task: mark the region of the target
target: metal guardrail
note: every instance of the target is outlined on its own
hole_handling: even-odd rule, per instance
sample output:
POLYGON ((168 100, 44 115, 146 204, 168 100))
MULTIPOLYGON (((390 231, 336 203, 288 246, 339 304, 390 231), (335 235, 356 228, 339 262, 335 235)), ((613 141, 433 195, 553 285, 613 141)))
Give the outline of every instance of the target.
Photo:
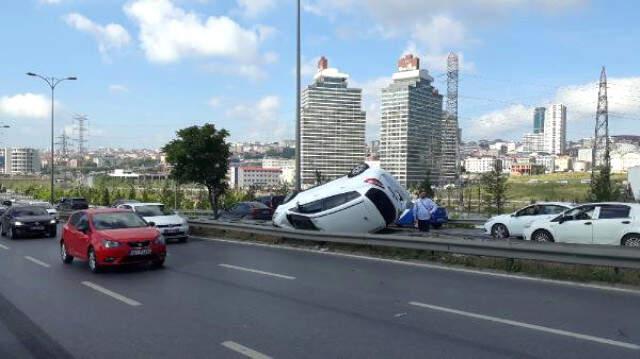
POLYGON ((622 268, 640 269, 640 249, 611 246, 547 243, 542 243, 519 240, 491 241, 478 241, 449 238, 429 238, 394 235, 330 233, 325 232, 302 230, 290 230, 272 227, 214 221, 190 220, 191 228, 198 228, 247 233, 297 240, 387 247, 445 252, 459 254, 553 262, 622 268))

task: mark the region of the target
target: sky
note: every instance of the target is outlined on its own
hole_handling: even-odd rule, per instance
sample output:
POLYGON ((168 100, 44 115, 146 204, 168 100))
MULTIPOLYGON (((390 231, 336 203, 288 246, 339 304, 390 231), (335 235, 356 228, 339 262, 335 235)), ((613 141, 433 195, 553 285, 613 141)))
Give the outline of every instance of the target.
MULTIPOLYGON (((50 140, 50 90, 42 80, 24 75, 27 71, 54 77, 78 76, 78 81, 64 81, 55 90, 55 135, 74 135, 73 116, 82 113, 89 118, 89 147, 158 148, 174 137, 176 129, 209 122, 230 131, 232 141, 272 141, 294 138, 295 104, 295 0, 4 0, 0 2, 0 123, 11 127, 0 131, 0 145, 46 148, 50 140)), ((319 56, 326 56, 331 66, 349 74, 351 86, 363 88, 363 106, 367 113, 367 140, 379 137, 379 90, 388 84, 399 57, 408 52, 421 56, 421 65, 431 73, 440 92, 446 94, 446 55, 452 50, 460 55, 459 116, 463 140, 494 139, 518 139, 532 129, 533 107, 562 102, 568 107, 568 139, 587 137, 593 133, 597 97, 597 83, 602 65, 607 67, 611 134, 640 134, 640 2, 633 0, 402 0, 303 0, 302 25, 303 87, 311 82, 319 56)))

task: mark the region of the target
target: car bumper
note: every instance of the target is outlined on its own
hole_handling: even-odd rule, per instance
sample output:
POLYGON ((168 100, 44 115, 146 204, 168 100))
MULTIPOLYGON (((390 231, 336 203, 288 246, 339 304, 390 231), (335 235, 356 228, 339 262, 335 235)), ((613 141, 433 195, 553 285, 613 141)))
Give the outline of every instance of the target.
POLYGON ((96 250, 96 258, 99 265, 104 266, 113 266, 131 264, 147 263, 147 262, 164 260, 166 256, 166 245, 151 244, 151 253, 142 255, 130 255, 132 248, 127 245, 122 245, 121 247, 113 248, 103 248, 96 250))
POLYGON ((43 228, 38 228, 31 226, 23 225, 21 226, 13 226, 13 230, 16 235, 33 235, 49 233, 57 230, 56 225, 50 225, 40 226, 43 228))

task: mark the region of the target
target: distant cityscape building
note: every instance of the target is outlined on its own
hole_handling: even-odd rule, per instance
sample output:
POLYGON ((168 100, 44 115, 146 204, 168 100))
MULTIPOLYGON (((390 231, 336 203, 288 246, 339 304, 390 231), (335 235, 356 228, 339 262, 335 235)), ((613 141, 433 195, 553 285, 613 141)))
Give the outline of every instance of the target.
POLYGON ((346 175, 351 168, 365 160, 365 113, 362 109, 362 89, 348 87, 348 75, 340 72, 334 68, 329 68, 327 59, 323 56, 318 63, 318 71, 314 77, 314 82, 302 91, 301 128, 301 172, 303 185, 307 186, 315 184, 317 171, 325 180, 330 180, 346 175))
POLYGON ((293 184, 295 175, 295 160, 291 159, 277 158, 264 158, 262 161, 262 168, 276 168, 281 169, 280 181, 283 183, 293 184))
POLYGON ((416 186, 426 178, 428 173, 433 184, 440 181, 440 172, 439 161, 441 153, 441 139, 443 112, 442 108, 443 98, 432 85, 433 79, 426 69, 420 69, 419 58, 412 55, 407 55, 398 60, 398 71, 392 75, 392 83, 382 90, 381 109, 380 154, 381 167, 389 172, 405 187, 416 186))
POLYGON ((37 149, 29 148, 4 148, 4 173, 11 175, 28 175, 39 174, 41 170, 41 160, 39 151, 37 149))
POLYGON ((278 168, 266 168, 253 166, 239 167, 231 166, 228 171, 228 178, 230 187, 235 188, 248 188, 252 187, 261 188, 270 188, 275 187, 281 184, 280 176, 281 177, 282 170, 278 168))
POLYGON ((544 130, 544 134, 545 152, 552 154, 564 154, 566 149, 566 107, 562 104, 553 104, 548 107, 545 115, 544 130))
POLYGON ((540 152, 545 151, 544 133, 528 133, 523 136, 522 143, 522 152, 540 152))
POLYGON ((533 132, 535 134, 543 133, 544 132, 545 122, 545 114, 546 108, 544 107, 536 107, 534 110, 533 132))

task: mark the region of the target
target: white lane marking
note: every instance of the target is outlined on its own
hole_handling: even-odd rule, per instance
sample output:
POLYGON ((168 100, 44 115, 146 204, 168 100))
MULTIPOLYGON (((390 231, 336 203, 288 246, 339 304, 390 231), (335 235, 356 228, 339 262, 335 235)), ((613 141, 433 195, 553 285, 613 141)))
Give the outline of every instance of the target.
POLYGON ((478 319, 519 327, 525 328, 558 335, 604 344, 635 350, 640 350, 640 345, 629 343, 578 333, 532 324, 505 319, 469 312, 459 310, 412 301, 408 304, 415 306, 449 313, 468 317, 478 319))
POLYGON ((336 252, 322 252, 313 249, 297 248, 274 244, 265 244, 253 242, 213 238, 198 237, 193 238, 210 241, 271 248, 302 252, 351 258, 388 263, 424 268, 472 274, 489 276, 535 282, 557 285, 600 290, 618 292, 627 294, 640 295, 640 290, 594 284, 573 282, 551 279, 532 277, 487 271, 445 266, 443 265, 431 264, 372 257, 336 252))
POLYGON ((50 267, 50 265, 44 262, 30 256, 24 256, 24 258, 30 261, 43 267, 48 268, 50 267))
POLYGON ((2 244, 0 244, 0 248, 5 250, 9 250, 11 248, 2 244))
POLYGON ((221 345, 229 349, 239 353, 249 358, 254 359, 273 359, 266 355, 261 353, 242 345, 232 341, 226 341, 221 343, 221 345))
POLYGON ((139 306, 143 304, 135 300, 126 297, 110 290, 89 281, 84 281, 80 283, 82 284, 104 294, 131 306, 139 306))
POLYGON ((219 266, 226 268, 255 273, 264 275, 271 276, 284 279, 293 280, 296 278, 292 276, 285 275, 269 272, 259 270, 243 267, 233 265, 225 264, 219 264, 219 266))

